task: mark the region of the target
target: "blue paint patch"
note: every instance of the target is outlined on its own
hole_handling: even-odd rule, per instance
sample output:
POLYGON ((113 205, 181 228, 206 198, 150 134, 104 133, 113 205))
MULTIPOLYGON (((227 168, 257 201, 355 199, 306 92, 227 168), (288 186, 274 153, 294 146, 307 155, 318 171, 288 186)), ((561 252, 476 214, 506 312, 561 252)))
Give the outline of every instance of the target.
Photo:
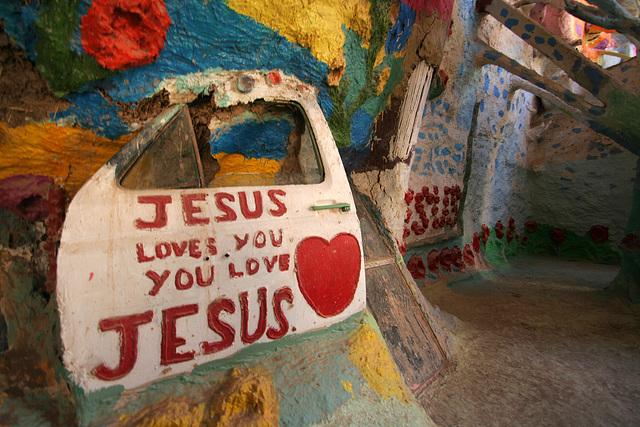
POLYGON ((522 35, 521 33, 521 38, 526 41, 527 40, 531 38, 531 35, 527 33, 523 33, 522 35))
POLYGON ((544 38, 539 36, 535 36, 534 39, 534 41, 538 44, 543 44, 545 43, 545 39, 544 38))
POLYGON ((130 133, 128 125, 124 123, 118 114, 120 107, 106 101, 99 91, 94 89, 86 92, 69 94, 66 99, 74 105, 62 112, 57 112, 57 117, 65 118, 77 124, 82 128, 89 129, 99 135, 105 137, 112 139, 117 139, 121 136, 130 133))
POLYGON ((351 118, 351 130, 350 134, 351 140, 351 144, 355 149, 359 151, 369 147, 374 122, 373 117, 361 108, 354 113, 351 118))
POLYGON ((434 147, 433 151, 437 157, 438 155, 439 157, 440 148, 441 147, 434 147))
POLYGON ((552 37, 548 39, 547 42, 549 46, 553 47, 557 45, 557 42, 555 38, 552 37))
POLYGON ((553 55, 557 61, 563 61, 564 59, 564 57, 558 50, 554 49, 553 54, 553 55))
POLYGON ((551 80, 556 81, 558 80, 558 76, 553 76, 551 79, 551 80))
POLYGON ((504 84, 504 79, 502 76, 500 79, 500 84, 504 84))
POLYGON ((457 151, 462 151, 465 147, 465 145, 458 143, 457 142, 454 146, 454 149, 457 151))
POLYGON ((457 174, 457 169, 452 167, 451 166, 448 170, 449 174, 453 175, 457 174))
POLYGON ((578 71, 582 66, 582 61, 581 59, 577 59, 574 63, 571 69, 572 73, 577 73, 578 71))
POLYGON ((502 93, 502 97, 505 101, 508 97, 508 91, 505 89, 503 89, 502 93))
POLYGON ((495 123, 493 126, 492 124, 492 129, 494 133, 497 133, 497 129, 495 123))
POLYGON ((513 27, 518 25, 519 24, 519 20, 514 18, 509 18, 505 20, 504 25, 511 30, 513 27))
POLYGON ((524 27, 525 30, 529 32, 533 32, 535 29, 535 25, 533 24, 525 24, 524 27))
POLYGON ((228 128, 221 129, 211 135, 211 154, 226 153, 239 153, 248 158, 259 159, 263 158, 281 160, 287 156, 287 140, 294 127, 292 123, 282 118, 270 119, 264 116, 255 117, 228 128))
POLYGON ((576 96, 571 92, 569 90, 565 90, 564 97, 564 98, 567 102, 572 103, 576 102, 577 100, 576 96))
POLYGON ((451 155, 451 152, 449 148, 445 147, 441 150, 441 155, 444 156, 451 155))
POLYGON ((507 101, 507 103, 506 107, 507 111, 510 111, 511 110, 513 106, 511 101, 507 101))
POLYGON ((397 18, 388 35, 385 45, 385 51, 388 56, 403 49, 407 42, 412 30, 416 18, 416 14, 409 6, 402 2, 399 2, 400 10, 397 18))
POLYGON ((592 85, 591 91, 594 95, 599 93, 601 83, 603 79, 603 75, 598 69, 594 67, 589 65, 584 67, 584 72, 590 81, 592 85))
POLYGON ((450 122, 452 118, 451 116, 446 116, 445 119, 445 123, 448 123, 446 124, 450 123, 450 122))
MULTIPOLYGON (((419 132, 419 135, 418 135, 420 139, 425 139, 426 137, 425 133, 421 132, 419 132)), ((418 150, 419 149, 416 149, 416 153, 418 150)))
POLYGON ((509 13, 507 9, 503 8, 500 13, 500 16, 505 18, 507 17, 509 13))
POLYGON ((462 155, 458 154, 454 154, 451 159, 457 163, 460 163, 462 160, 462 155))
MULTIPOLYGON (((497 75, 500 75, 502 73, 503 69, 502 67, 497 67, 496 71, 497 75)), ((503 81, 503 79, 501 79, 501 84, 503 81)))
POLYGON ((440 161, 436 161, 435 164, 437 169, 440 174, 445 174, 445 171, 443 167, 441 162, 440 161))
POLYGON ((488 59, 491 60, 496 60, 502 57, 503 55, 502 53, 495 51, 490 51, 486 50, 483 56, 488 59))
POLYGON ((101 109, 92 108, 97 115, 91 116, 79 105, 92 107, 95 100, 95 88, 102 87, 113 99, 129 103, 135 103, 156 93, 158 84, 165 79, 213 69, 235 70, 240 69, 280 69, 287 74, 294 75, 304 82, 319 88, 318 98, 325 117, 330 117, 332 110, 326 77, 329 70, 327 64, 319 61, 312 55, 310 49, 291 43, 278 33, 249 17, 236 13, 223 2, 203 2, 199 0, 185 0, 180 2, 166 2, 166 9, 173 23, 168 29, 164 48, 155 62, 147 65, 128 69, 111 78, 89 85, 83 92, 67 96, 68 100, 78 106, 58 113, 57 117, 69 118, 84 127, 91 127, 91 123, 100 123, 101 131, 105 136, 116 138, 131 131, 117 116, 118 108, 114 103, 108 113, 101 109), (211 25, 211 22, 224 22, 226 25, 211 25), (184 25, 178 23, 188 23, 188 34, 184 25))
MULTIPOLYGON (((479 107, 479 111, 482 112, 484 111, 484 99, 481 99, 479 107)), ((486 90, 485 91, 486 93, 486 90)))
POLYGON ((500 110, 498 114, 500 116, 498 117, 503 117, 504 115, 504 111, 502 110, 500 110))
POLYGON ((434 134, 434 138, 437 142, 439 139, 440 135, 438 134, 434 134))
POLYGON ((580 134, 582 132, 582 128, 572 128, 572 132, 576 134, 580 134))
POLYGON ((497 86, 494 86, 493 91, 493 95, 497 98, 499 99, 500 97, 500 92, 497 86))
POLYGON ((565 170, 571 173, 575 173, 575 170, 570 167, 565 167, 565 170))
POLYGON ((444 108, 445 112, 448 112, 450 108, 450 104, 446 102, 443 102, 443 110, 444 108))

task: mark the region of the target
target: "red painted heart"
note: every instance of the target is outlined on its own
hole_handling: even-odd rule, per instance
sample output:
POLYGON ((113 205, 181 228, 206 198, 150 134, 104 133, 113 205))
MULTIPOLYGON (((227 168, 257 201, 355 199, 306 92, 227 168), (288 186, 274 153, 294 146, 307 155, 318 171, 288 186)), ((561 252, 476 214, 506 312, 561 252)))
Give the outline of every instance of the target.
POLYGON ((359 280, 361 264, 361 253, 359 243, 354 235, 343 233, 334 237, 330 242, 320 237, 309 237, 302 240, 298 245, 295 252, 296 275, 301 293, 307 302, 320 317, 331 317, 341 313, 350 305, 353 300, 359 280))

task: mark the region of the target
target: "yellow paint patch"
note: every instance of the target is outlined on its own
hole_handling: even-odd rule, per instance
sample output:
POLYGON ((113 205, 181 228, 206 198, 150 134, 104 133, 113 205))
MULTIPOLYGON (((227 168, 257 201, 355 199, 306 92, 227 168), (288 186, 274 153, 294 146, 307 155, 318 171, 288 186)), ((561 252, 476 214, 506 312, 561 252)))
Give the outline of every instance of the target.
POLYGON ((383 91, 386 84, 390 76, 391 69, 388 67, 381 72, 379 79, 379 82, 377 88, 377 95, 380 95, 383 91))
POLYGON ((253 159, 244 157, 242 154, 234 153, 229 154, 225 153, 220 153, 213 156, 218 162, 221 169, 216 175, 214 179, 209 185, 217 187, 226 186, 273 184, 275 174, 280 168, 282 162, 272 159, 253 159))
POLYGON ((352 398, 355 398, 355 395, 354 395, 352 383, 349 381, 341 381, 344 389, 352 395, 352 398))
POLYGON ((254 368, 254 369, 242 371, 234 369, 231 373, 215 391, 208 409, 208 416, 207 425, 229 426, 247 425, 261 427, 279 426, 279 408, 276 391, 269 373, 263 368, 254 368))
POLYGON ((370 387, 377 391, 385 399, 390 400, 391 396, 395 396, 399 400, 407 404, 410 402, 409 393, 403 381, 395 364, 391 358, 387 348, 379 335, 368 325, 363 325, 357 331, 353 333, 349 340, 349 358, 352 362, 360 371, 367 381, 370 387))
POLYGON ((169 397, 159 401, 132 415, 121 415, 118 425, 122 426, 151 427, 174 426, 187 426, 200 425, 204 420, 205 406, 204 402, 193 406, 186 398, 173 398, 169 397))
POLYGON ((262 1, 250 0, 228 0, 228 5, 237 12, 251 17, 267 26, 279 31, 286 39, 293 43, 298 43, 311 49, 312 54, 319 60, 328 64, 330 68, 337 69, 344 66, 343 48, 345 40, 345 36, 342 30, 342 25, 354 30, 366 43, 370 37, 371 23, 369 13, 370 3, 365 0, 345 0, 338 2, 331 0, 266 0, 262 1))
POLYGON ((124 145, 129 141, 132 135, 126 135, 115 141, 95 135, 90 131, 74 127, 61 127, 51 122, 30 124, 22 127, 11 128, 4 122, 0 122, 0 150, 2 154, 0 161, 0 179, 15 175, 27 174, 48 176, 54 178, 57 184, 64 186, 68 195, 72 197, 87 180, 124 145))

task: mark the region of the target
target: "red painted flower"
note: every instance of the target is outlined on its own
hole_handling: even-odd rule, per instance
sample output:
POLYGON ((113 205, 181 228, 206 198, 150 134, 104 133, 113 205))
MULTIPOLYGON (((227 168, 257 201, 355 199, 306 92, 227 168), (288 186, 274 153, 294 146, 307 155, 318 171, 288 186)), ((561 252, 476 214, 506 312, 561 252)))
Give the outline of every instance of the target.
POLYGON ((451 250, 448 248, 443 248, 440 252, 439 258, 441 267, 450 273, 452 271, 451 267, 453 259, 452 258, 451 250))
POLYGON ((430 194, 429 188, 427 186, 423 186, 421 190, 422 194, 426 197, 430 194))
POLYGON ((603 243, 609 240, 609 228, 601 225, 595 225, 590 228, 589 233, 592 239, 597 243, 603 243))
POLYGON ((506 234, 507 239, 507 243, 511 243, 511 242, 513 239, 513 234, 511 229, 507 229, 506 234))
POLYGON ((414 199, 416 204, 418 204, 422 203, 424 199, 424 195, 420 192, 418 192, 417 194, 416 192, 414 199))
POLYGON ((436 195, 440 194, 439 193, 439 189, 435 184, 433 187, 433 193, 436 195))
POLYGON ((482 233, 482 241, 484 245, 486 245, 491 232, 489 228, 484 224, 483 223, 481 227, 482 233))
POLYGON ((420 217, 422 225, 426 230, 429 226, 429 221, 426 216, 427 215, 423 216, 421 215, 420 217))
POLYGON ((445 207, 448 207, 450 203, 450 202, 449 198, 445 197, 443 200, 443 203, 445 207))
POLYGON ((524 223, 526 229, 529 233, 533 233, 537 231, 538 227, 537 221, 529 220, 524 223))
POLYGON ((480 249, 480 237, 479 233, 475 232, 473 235, 473 240, 472 244, 474 252, 479 253, 480 249))
POLYGON ((404 222, 407 223, 409 223, 413 212, 410 208, 407 208, 406 214, 404 222))
POLYGON ((414 221, 411 226, 411 230, 417 235, 421 235, 425 233, 425 231, 426 231, 424 227, 416 221, 414 221))
POLYGON ((439 210, 439 207, 437 206, 433 206, 431 210, 431 214, 434 216, 438 214, 439 210))
POLYGON ((500 220, 498 220, 495 226, 495 230, 496 236, 498 239, 502 239, 504 236, 504 227, 500 220))
POLYGON ((415 207, 416 211, 420 214, 424 212, 425 210, 425 208, 423 204, 416 204, 415 207))
POLYGON ((622 240, 622 247, 628 252, 640 252, 640 233, 633 232, 627 234, 622 240))
POLYGON ((409 238, 410 233, 409 229, 405 227, 403 233, 403 240, 407 238, 408 236, 409 238))
POLYGON ((510 217, 509 222, 508 229, 511 230, 515 230, 515 219, 512 217, 510 217))
POLYGON ((527 235, 523 235, 521 241, 522 245, 525 246, 526 246, 528 239, 527 235))
POLYGON ((471 247, 469 244, 466 244, 463 251, 463 259, 465 263, 466 264, 470 266, 475 266, 476 264, 475 260, 475 256, 471 247))
POLYGON ((404 198, 407 205, 410 205, 413 200, 414 196, 414 194, 413 190, 410 190, 410 189, 405 193, 404 198))
POLYGON ((462 252, 458 246, 454 246, 451 251, 452 263, 452 265, 456 268, 461 271, 464 271, 465 267, 465 264, 463 258, 462 252))
POLYGON ((559 245, 565 242, 566 241, 566 237, 564 233, 561 229, 556 227, 551 230, 550 229, 550 234, 552 241, 559 245))
POLYGON ((429 271, 433 273, 437 274, 439 273, 439 269, 440 257, 438 251, 435 249, 433 249, 428 253, 427 258, 427 263, 429 271))
POLYGON ((155 61, 164 47, 167 29, 171 23, 164 4, 163 0, 93 0, 87 14, 81 20, 82 43, 85 51, 96 58, 100 65, 111 70, 122 69, 145 65, 155 61))
POLYGON ((426 268, 424 262, 421 257, 417 254, 413 254, 407 263, 407 268, 411 274, 413 278, 417 280, 425 278, 426 272, 426 268))
POLYGON ((445 186, 443 192, 444 190, 444 194, 447 195, 451 194, 450 193, 450 189, 451 190, 449 186, 445 186))

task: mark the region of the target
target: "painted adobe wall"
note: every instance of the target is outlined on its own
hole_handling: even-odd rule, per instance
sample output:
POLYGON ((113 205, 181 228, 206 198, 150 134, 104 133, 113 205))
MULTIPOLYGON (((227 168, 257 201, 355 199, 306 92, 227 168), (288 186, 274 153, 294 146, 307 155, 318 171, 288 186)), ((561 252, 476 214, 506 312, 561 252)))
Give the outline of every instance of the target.
MULTIPOLYGON (((357 419, 370 420, 373 407, 382 408, 391 417, 430 422, 407 392, 369 315, 345 322, 341 330, 324 331, 309 337, 309 355, 285 354, 279 360, 270 348, 261 348, 258 355, 247 354, 206 371, 180 378, 135 397, 118 389, 90 395, 69 392, 61 359, 55 296, 56 247, 66 205, 86 180, 130 139, 145 122, 158 114, 172 101, 163 89, 169 85, 195 92, 203 89, 197 76, 213 71, 242 69, 281 70, 318 89, 318 99, 349 170, 359 165, 367 154, 376 119, 394 100, 402 99, 403 82, 418 59, 415 47, 427 39, 425 25, 434 8, 418 2, 352 0, 338 4, 321 0, 309 3, 274 1, 176 1, 146 0, 127 2, 128 10, 114 8, 115 2, 104 0, 51 1, 31 3, 11 0, 0 4, 4 32, 0 37, 2 76, 0 83, 0 138, 3 154, 0 164, 1 259, 0 374, 3 380, 1 423, 10 424, 136 423, 142 418, 175 422, 211 421, 216 413, 229 415, 223 422, 233 424, 236 417, 259 415, 266 424, 301 425, 357 419), (318 355, 337 372, 304 371, 318 355), (192 386, 178 398, 166 390, 185 389, 192 386), (234 362, 243 368, 224 376, 234 362), (212 398, 221 394, 238 398, 230 401, 212 398), (326 382, 339 372, 342 382, 326 382), (316 381, 318 388, 305 388, 305 384, 316 381), (309 375, 309 382, 299 382, 301 375, 309 375), (114 407, 125 408, 120 419, 114 407), (327 400, 314 399, 321 393, 327 400)), ((296 340, 290 346, 307 345, 296 340)))
POLYGON ((522 252, 557 254, 609 262, 619 261, 622 241, 631 206, 636 157, 607 138, 590 130, 549 104, 543 104, 530 93, 522 90, 522 81, 496 66, 473 67, 473 55, 478 48, 473 41, 479 38, 498 50, 528 66, 540 70, 540 61, 525 43, 489 17, 479 20, 470 1, 457 2, 452 34, 447 41, 438 77, 450 77, 427 103, 410 176, 403 239, 409 248, 405 258, 416 279, 434 279, 441 275, 498 262, 522 252), (455 206, 461 214, 452 222, 451 206, 455 206), (435 188, 439 189, 440 197, 434 197, 435 188), (448 210, 449 216, 443 215, 443 208, 448 210))

